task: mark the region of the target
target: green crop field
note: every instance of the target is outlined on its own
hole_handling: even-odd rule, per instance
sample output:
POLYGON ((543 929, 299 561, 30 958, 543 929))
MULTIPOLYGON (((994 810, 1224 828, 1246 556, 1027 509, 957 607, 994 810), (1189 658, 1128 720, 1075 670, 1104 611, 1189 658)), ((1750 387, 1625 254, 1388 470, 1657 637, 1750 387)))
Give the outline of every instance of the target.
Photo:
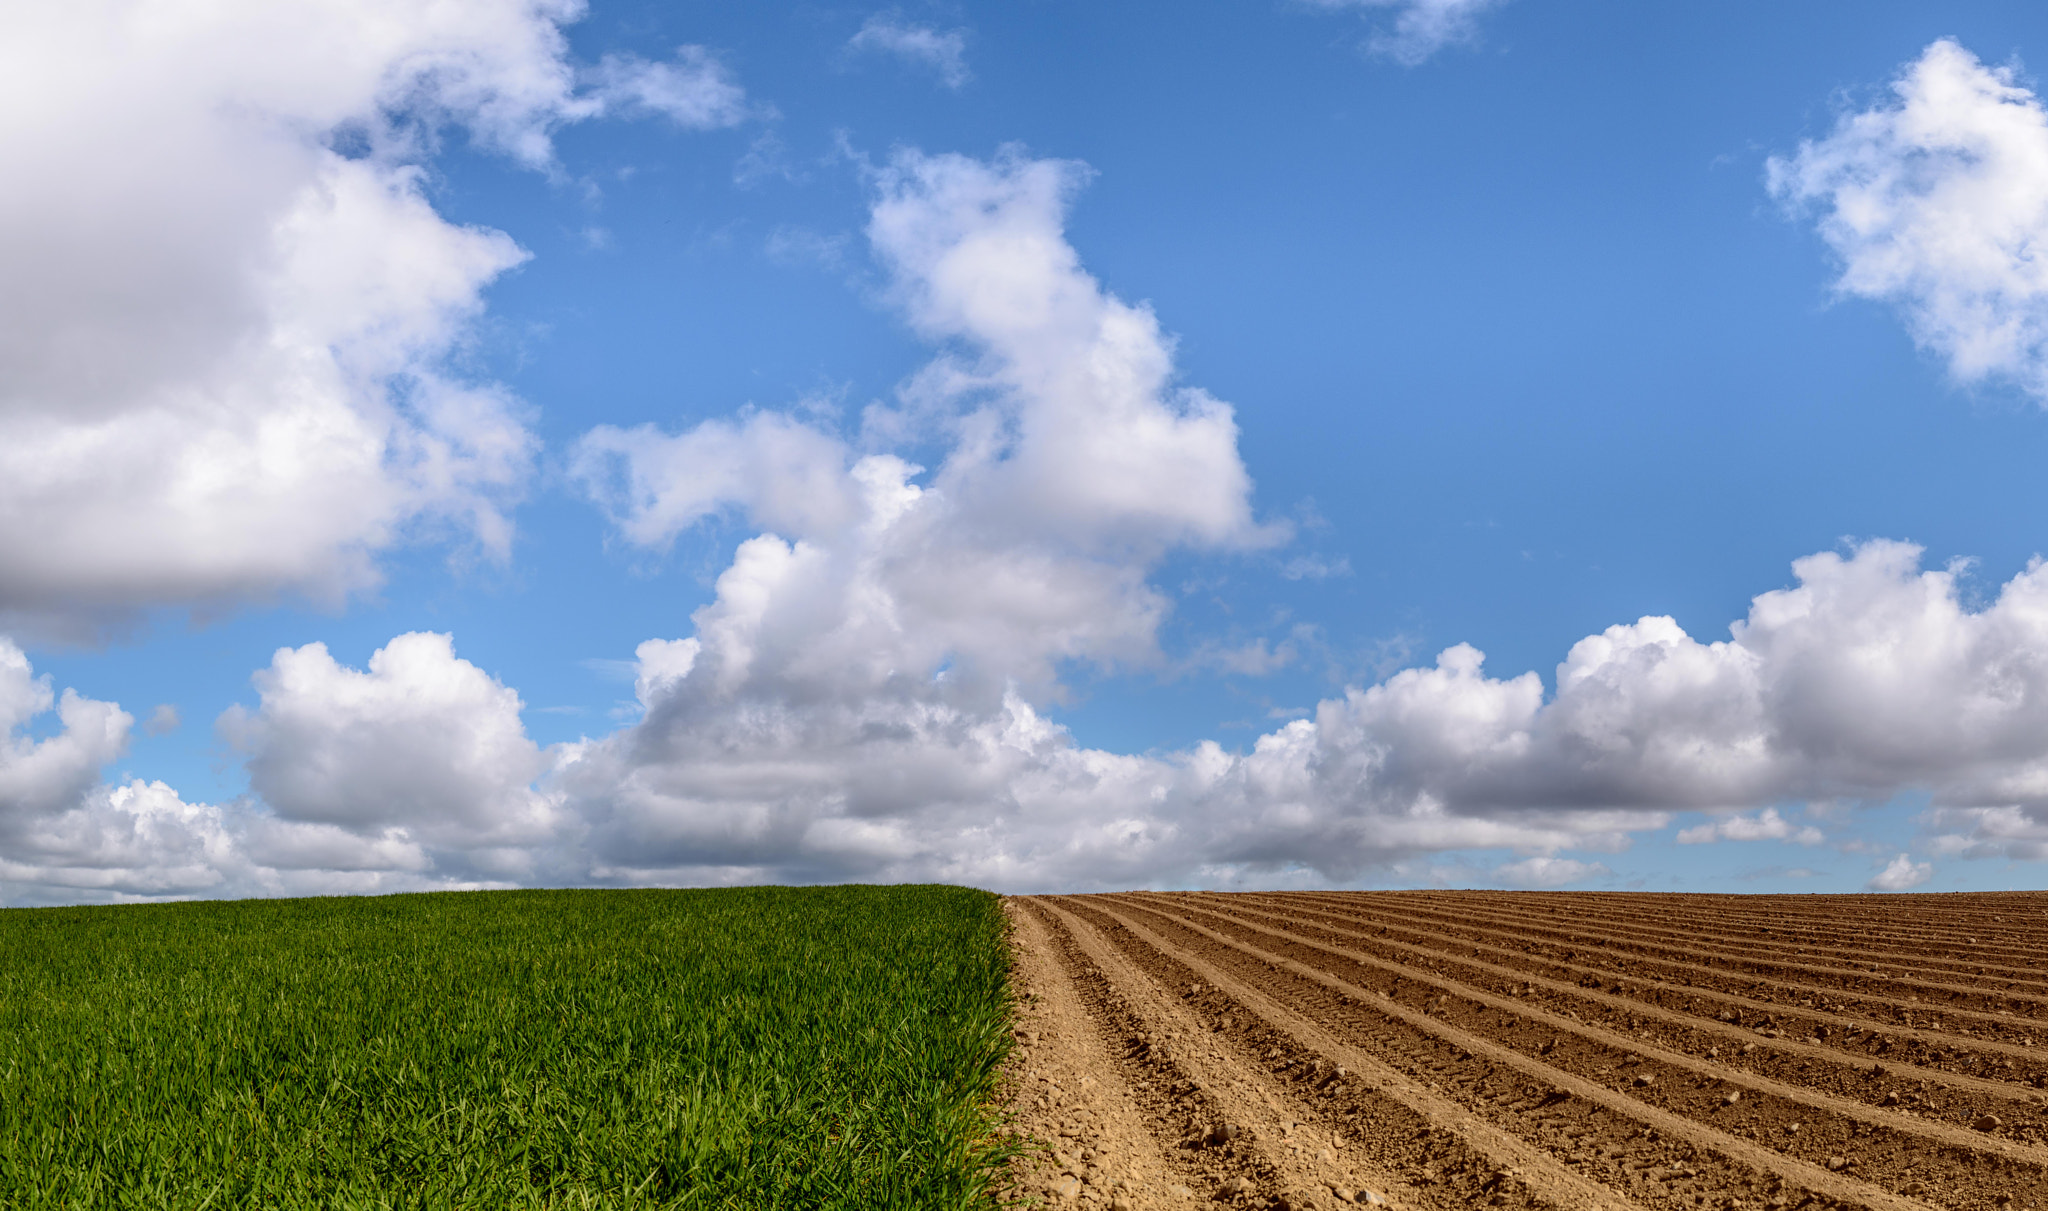
POLYGON ((791 1207, 991 1207, 990 1177, 1002 1160, 987 1106, 1008 1043, 1006 961, 999 903, 989 894, 949 886, 687 891, 525 891, 0 911, 0 1207, 791 1207))

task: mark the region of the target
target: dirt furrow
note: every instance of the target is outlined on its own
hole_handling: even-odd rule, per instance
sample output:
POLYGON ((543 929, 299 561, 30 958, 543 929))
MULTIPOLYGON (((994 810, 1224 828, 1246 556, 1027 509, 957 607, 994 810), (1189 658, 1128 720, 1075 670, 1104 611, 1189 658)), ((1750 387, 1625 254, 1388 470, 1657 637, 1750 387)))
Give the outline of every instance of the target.
POLYGON ((1566 1211, 1642 1211, 1637 1203, 1570 1170, 1542 1149, 1474 1118, 1464 1108, 1380 1062, 1308 1017, 1180 947, 1170 945, 1144 926, 1092 900, 1066 903, 1076 914, 1093 920, 1130 955, 1134 965, 1163 980, 1188 983, 1183 998, 1222 1047, 1235 1051, 1247 1072, 1257 1073, 1261 1100, 1300 1101, 1355 1138, 1372 1140, 1391 1173, 1405 1174, 1410 1198, 1458 1210, 1476 1204, 1551 1207, 1566 1211))
MULTIPOLYGON (((1714 924, 1688 919, 1684 913, 1660 913, 1656 924, 1618 913, 1519 913, 1480 901, 1459 902, 1455 911, 1464 920, 1480 914, 1524 926, 1568 933, 1593 932, 1610 941, 1631 940, 1669 946, 1690 947, 1706 942, 1741 948, 1745 953, 1791 961, 1829 957, 1816 951, 1828 950, 1839 966, 1873 964, 1895 970, 1910 966, 1944 977, 1931 982, 1976 987, 1990 981, 2048 996, 2048 972, 2043 972, 2038 938, 2015 941, 1995 954, 1965 943, 1974 939, 1958 939, 1935 955, 1909 955, 1895 943, 1868 942, 1852 947, 1825 948, 1796 926, 1786 925, 1780 917, 1775 925, 1756 924, 1746 929, 1730 929, 1726 919, 1714 924), (1787 935, 1783 942, 1772 941, 1778 935, 1787 935)), ((1448 910, 1441 901, 1373 897, 1374 912, 1384 912, 1397 905, 1410 912, 1436 916, 1448 910)))
MULTIPOLYGON (((1528 944, 1530 953, 1549 960, 1597 964, 1624 979, 1646 980, 1645 970, 1667 973, 1670 981, 1744 995, 1759 990, 1791 993, 1811 1000, 1829 1002, 1828 1011, 1843 1016, 1872 1018, 1898 1026, 1912 1026, 1914 1015, 1950 1017, 2001 1042, 2023 1047, 2048 1030, 2048 1022, 2016 1013, 2001 991, 1970 994, 1982 1008, 1960 1007, 1952 1001, 1939 1005, 1911 994, 1897 995, 1860 986, 1871 981, 1827 968, 1792 968, 1813 981, 1778 976, 1789 964, 1748 964, 1740 958, 1694 948, 1651 946, 1589 935, 1584 931, 1541 931, 1502 925, 1471 924, 1470 918, 1426 917, 1361 908, 1352 900, 1336 913, 1382 929, 1487 942, 1508 937, 1528 944)), ((1879 980, 1880 989, 1902 988, 1899 982, 1879 980)), ((1301 896, 1285 897, 1284 902, 1303 904, 1301 896)), ((1340 902, 1333 898, 1332 905, 1318 910, 1327 913, 1340 902)))
POLYGON ((1478 1116, 1525 1138, 1538 1138, 1578 1169, 1652 1207, 1692 1208, 1709 1198, 1776 1208, 1804 1204, 1906 1208, 1926 1205, 1856 1176, 1728 1134, 1430 1016, 1326 967, 1346 967, 1348 960, 1302 948, 1305 958, 1259 948, 1188 918, 1204 913, 1170 913, 1109 897, 1107 909, 1126 919, 1138 918, 1181 951, 1197 953, 1239 981, 1291 1002, 1313 989, 1340 1009, 1320 1015, 1357 1047, 1435 1087, 1478 1116))
POLYGON ((1180 922, 1190 930, 1271 961, 1340 973, 1345 982, 1381 995, 1381 1012, 1474 1049, 1481 1039, 1460 1021, 1506 1041, 1506 1045, 1484 1044, 1496 1057, 1550 1073, 1561 1083, 1574 1083, 1573 1093, 1638 1106, 1668 1131, 1681 1121, 1711 1137, 1726 1134, 1704 1124, 1711 1119, 1760 1142, 1803 1181, 1816 1171, 1851 1169, 1889 1189, 1924 1188, 2001 1191, 2014 1184, 2033 1189, 2048 1180, 2039 1149, 1980 1137, 1945 1123, 1921 1121, 1713 1064, 1559 1014, 1461 985, 1458 981, 1215 913, 1204 904, 1182 904, 1203 920, 1180 922), (1404 1004, 1420 995, 1425 1009, 1404 1004))
POLYGON ((1851 962, 1910 958, 1913 964, 1963 977, 1983 975, 2048 983, 2040 950, 2041 930, 2021 930, 1995 934, 1986 929, 1944 937, 1911 938, 1875 929, 1868 922, 1870 905, 1844 903, 1831 910, 1826 903, 1813 905, 1811 917, 1757 916, 1719 911, 1714 906, 1693 913, 1662 905, 1654 922, 1622 912, 1580 912, 1557 910, 1539 915, 1550 923, 1636 930, 1648 935, 1685 939, 1697 936, 1746 947, 1759 947, 1782 953, 1829 952, 1851 962), (1864 922, 1856 927, 1834 928, 1831 923, 1846 918, 1864 922))
MULTIPOLYGON (((1609 969, 1528 954, 1474 938, 1431 931, 1405 931, 1408 936, 1435 940, 1437 944, 1403 942, 1358 928, 1368 921, 1250 896, 1230 901, 1233 912, 1256 911, 1330 933, 1346 945, 1395 962, 1452 965, 1474 973, 1473 981, 1503 995, 1600 1005, 1613 1014, 1645 1016, 1687 1030, 1695 1037, 1671 1044, 1698 1054, 1727 1041, 1738 1053, 1730 1061, 1768 1073, 1776 1063, 1816 1060, 1841 1066, 1837 1091, 1863 1088, 1866 1081, 1846 1078, 1873 1065, 1898 1069, 1898 1081, 1929 1081, 2032 1108, 2044 1099, 2037 1089, 2048 1089, 2048 1049, 1907 1026, 1874 1026, 1866 1017, 1754 998, 1699 983, 1673 971, 1668 981, 1635 971, 1620 979, 1609 969)), ((2004 1113, 1993 1105, 1952 1105, 1953 1120, 1970 1123, 1983 1113, 2004 1113)))
MULTIPOLYGON (((1916 948, 1935 952, 1921 957, 1944 962, 1957 952, 2004 956, 2004 960, 2040 979, 2043 959, 2038 945, 2048 929, 2048 911, 2013 904, 2009 914, 1982 914, 1958 919, 1951 930, 1932 931, 1904 927, 1897 914, 1885 914, 1886 898, 1861 896, 1798 897, 1799 911, 1752 912, 1742 909, 1754 898, 1731 896, 1668 896, 1659 903, 1656 922, 1671 929, 1745 941, 1760 937, 1787 942, 1839 941, 1851 949, 1894 959, 1916 948)), ((1625 899, 1608 908, 1605 902, 1577 896, 1540 905, 1513 898, 1520 893, 1460 895, 1474 907, 1505 909, 1520 916, 1558 923, 1645 925, 1639 905, 1625 899)), ((1927 897, 1905 897, 1902 910, 1924 915, 1927 897)), ((1407 899, 1440 900, 1443 893, 1407 893, 1407 899)), ((1374 893, 1390 899, 1403 893, 1374 893)))
POLYGON ((1009 906, 1018 965, 1026 971, 1029 1000, 1019 1026, 1020 1046, 1012 1073, 1012 1113, 1022 1131, 1046 1144, 1036 1159, 1016 1167, 1017 1196, 1112 1211, 1169 1211, 1207 1201, 1226 1186, 1241 1181, 1249 1195, 1272 1194, 1272 1168, 1256 1156, 1227 1147, 1190 1151, 1179 1146, 1200 1124, 1222 1120, 1223 1108, 1188 1075, 1168 1046, 1133 1052, 1128 1039, 1143 1032, 1128 1004, 1059 917, 1030 902, 1012 900, 1009 906))
POLYGON ((1413 907, 1396 910, 1381 902, 1342 897, 1378 919, 1399 915, 1421 920, 1488 921, 1538 936, 1559 945, 1596 943, 1619 956, 1634 952, 1697 955, 1710 962, 1804 970, 1822 978, 1847 980, 1947 997, 1972 996, 2018 1011, 2031 1004, 2038 1014, 2046 1003, 2039 975, 2029 976, 2027 989, 2017 977, 1979 978, 1972 973, 1954 973, 1962 982, 1915 976, 1915 968, 1924 968, 1928 960, 1894 951, 1867 955, 1868 966, 1834 966, 1810 961, 1814 956, 1781 957, 1747 939, 1732 939, 1733 950, 1701 945, 1705 937, 1674 930, 1658 938, 1646 937, 1640 922, 1626 926, 1536 922, 1510 912, 1491 912, 1479 907, 1413 907))
POLYGON ((1191 991, 1171 992, 1158 974, 1145 971, 1098 933, 1099 925, 1073 913, 1055 900, 1033 900, 1033 908, 1051 911, 1120 993, 1146 1028, 1132 1035, 1128 1044, 1134 1052, 1169 1051, 1187 1078, 1216 1105, 1219 1117, 1198 1124, 1179 1144, 1188 1151, 1216 1147, 1240 1150, 1259 1159, 1273 1177, 1269 1194, 1296 1209, 1387 1198, 1404 1206, 1452 1211, 1465 1207, 1468 1192, 1410 1184, 1376 1157, 1367 1158, 1313 1106, 1292 1096, 1294 1091, 1269 1076, 1259 1056, 1246 1054, 1235 1039, 1212 1032, 1184 971, 1163 973, 1165 978, 1191 991))

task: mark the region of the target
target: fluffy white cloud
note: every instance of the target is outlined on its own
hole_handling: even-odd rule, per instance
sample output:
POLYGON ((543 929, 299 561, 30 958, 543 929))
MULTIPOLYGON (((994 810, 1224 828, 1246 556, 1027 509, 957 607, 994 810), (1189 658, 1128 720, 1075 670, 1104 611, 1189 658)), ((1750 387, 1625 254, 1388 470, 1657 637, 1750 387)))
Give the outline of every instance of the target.
POLYGON ((1803 142, 1795 155, 1768 161, 1768 185, 1774 194, 1797 209, 1818 214, 1819 231, 1843 262, 1837 289, 1845 294, 1888 301, 1900 307, 1917 342, 1945 358, 1954 377, 1966 384, 2001 376, 2048 401, 2048 269, 2037 252, 2048 239, 2048 113, 2010 67, 1987 67, 1956 42, 1944 39, 1931 44, 1891 85, 1892 100, 1843 117, 1825 139, 1803 142))
POLYGON ((1245 548, 1273 543, 1281 534, 1254 522, 1230 408, 1171 382, 1171 345, 1149 310, 1116 300, 1082 269, 1060 230, 1067 197, 1082 175, 1075 165, 1007 156, 992 163, 905 153, 878 174, 871 240, 909 317, 925 334, 953 348, 911 383, 904 409, 870 416, 870 430, 911 428, 938 435, 951 449, 923 484, 919 468, 891 454, 863 454, 839 435, 773 411, 707 422, 678 434, 599 427, 578 443, 571 469, 631 543, 657 548, 711 512, 733 509, 770 531, 744 544, 697 624, 704 645, 698 677, 732 691, 862 702, 883 684, 917 686, 916 696, 974 693, 982 711, 995 711, 1010 680, 1047 688, 1062 661, 1150 662, 1165 600, 1146 583, 1146 570, 1172 547, 1245 548))
POLYGON ((284 650, 256 678, 261 705, 231 710, 220 722, 225 737, 246 752, 254 797, 219 805, 188 802, 162 782, 101 783, 101 770, 124 751, 133 719, 119 707, 66 692, 58 700, 13 644, 0 639, 0 902, 40 902, 194 896, 355 893, 501 885, 554 879, 558 830, 554 808, 531 786, 547 762, 520 728, 518 696, 455 655, 445 635, 401 635, 374 656, 366 673, 339 667, 319 644, 284 650), (59 728, 42 739, 29 740, 24 729, 56 704, 59 728))
POLYGON ((1392 10, 1392 24, 1376 31, 1368 44, 1372 51, 1408 66, 1417 66, 1445 47, 1470 41, 1476 34, 1478 17, 1505 0, 1310 0, 1315 6, 1330 9, 1392 10))
POLYGON ((1868 882, 1867 887, 1871 891, 1894 892, 1906 891, 1926 883, 1931 879, 1934 870, 1931 863, 1913 863, 1906 853, 1899 853, 1883 870, 1868 882))
POLYGON ((943 408, 956 444, 933 484, 991 536, 1070 543, 1085 549, 1149 555, 1171 545, 1247 546, 1267 544, 1280 536, 1252 523, 1249 479, 1238 456, 1233 411, 1204 391, 1173 384, 1172 346, 1149 307, 1130 305, 1103 291, 1062 235, 1065 206, 1087 170, 1070 162, 1025 159, 1013 151, 988 164, 961 157, 900 154, 879 176, 868 236, 895 283, 894 296, 915 328, 933 340, 959 343, 966 355, 939 358, 913 385, 913 409, 943 408))
POLYGON ((526 256, 505 234, 448 223, 427 200, 420 164, 450 124, 524 163, 546 168, 556 125, 636 108, 702 127, 735 120, 740 94, 712 61, 691 47, 672 65, 608 59, 581 93, 559 27, 582 12, 579 0, 348 0, 278 6, 250 0, 87 0, 20 13, 0 53, 0 272, 0 617, 32 630, 89 629, 159 603, 206 608, 289 592, 331 602, 377 581, 376 554, 422 532, 464 536, 486 554, 503 554, 534 446, 516 400, 447 366, 481 308, 483 289, 526 256))
POLYGON ((47 676, 36 678, 25 654, 12 642, 0 637, 0 836, 14 837, 34 822, 69 807, 97 783, 99 769, 123 753, 134 719, 116 705, 85 698, 67 689, 59 702, 47 676), (26 733, 32 721, 56 705, 60 730, 39 740, 26 733))
POLYGON ((944 461, 920 484, 920 469, 891 454, 869 453, 793 417, 763 412, 674 434, 597 429, 580 445, 573 467, 630 541, 657 547, 712 510, 735 509, 772 530, 742 544, 688 639, 642 646, 639 685, 647 716, 631 731, 569 750, 556 783, 590 820, 595 858, 620 877, 686 871, 695 879, 772 867, 817 876, 948 871, 947 877, 1015 881, 1053 860, 1127 879, 1141 872, 1160 838, 1188 836, 1127 807, 1181 774, 1168 763, 1080 751, 1035 711, 1029 696, 1053 694, 1064 662, 1153 663, 1165 599, 1146 582, 1146 571, 1173 547, 1249 548, 1280 537, 1254 522, 1229 408, 1172 382, 1171 346, 1149 310, 1116 300, 1083 270, 1060 228, 1079 168, 1010 154, 992 162, 904 153, 876 174, 870 240, 910 321, 949 351, 907 386, 902 408, 869 415, 869 433, 915 431, 947 445, 944 461))
POLYGON ((1700 844, 1722 841, 1784 840, 1808 846, 1821 844, 1826 838, 1818 828, 1811 826, 1796 827, 1782 817, 1775 807, 1765 809, 1753 816, 1732 815, 1677 832, 1675 839, 1679 844, 1700 844))
POLYGON ((172 788, 160 782, 133 781, 123 786, 92 786, 62 810, 14 821, 0 852, 0 893, 15 901, 222 895, 248 889, 233 877, 242 866, 219 807, 185 803, 172 788))
POLYGON ((552 804, 532 788, 547 762, 523 729, 519 695, 456 655, 447 634, 414 633, 400 636, 372 655, 366 672, 341 666, 319 643, 278 651, 269 667, 254 676, 259 706, 230 708, 219 720, 220 734, 245 756, 251 789, 279 824, 317 826, 309 829, 260 828, 250 839, 257 858, 271 867, 435 869, 444 873, 535 876, 533 848, 554 840, 559 822, 552 804))
POLYGON ((871 15, 848 43, 849 51, 886 53, 934 69, 948 88, 957 90, 973 77, 965 61, 966 32, 958 29, 945 31, 907 21, 900 13, 891 11, 871 15))

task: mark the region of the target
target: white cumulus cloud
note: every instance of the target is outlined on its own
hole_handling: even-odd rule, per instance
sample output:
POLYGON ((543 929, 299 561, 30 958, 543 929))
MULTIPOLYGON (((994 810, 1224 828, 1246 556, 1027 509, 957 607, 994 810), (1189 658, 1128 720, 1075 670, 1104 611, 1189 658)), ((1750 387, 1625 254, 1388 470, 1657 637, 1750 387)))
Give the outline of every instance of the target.
POLYGON ((1916 341, 1945 359, 1954 378, 1964 383, 2004 378, 2048 402, 2048 269, 2038 251, 2048 240, 2048 113, 2011 67, 1987 67, 1955 41, 1935 41, 1891 83, 1891 99, 1843 117, 1825 138, 1803 142, 1795 154, 1768 161, 1768 188, 1794 209, 1816 215, 1820 233, 1841 260, 1840 293, 1890 302, 1901 310, 1916 341))
POLYGON ((1871 891, 1894 892, 1906 891, 1926 883, 1931 879, 1934 870, 1931 863, 1914 863, 1906 853, 1899 853, 1883 870, 1868 882, 1867 887, 1871 891))
POLYGON ((450 536, 501 557, 536 444, 517 400, 450 367, 483 307, 483 290, 527 256, 505 233, 448 222, 427 198, 423 165, 447 128, 537 168, 552 164, 551 130, 610 111, 650 110, 698 127, 735 121, 740 93, 711 59, 688 47, 673 65, 609 58, 595 70, 596 89, 579 92, 560 27, 583 12, 578 0, 325 0, 282 6, 249 0, 87 0, 19 13, 0 54, 0 279, 0 511, 0 614, 18 629, 87 631, 159 604, 209 609, 291 593, 331 603, 378 581, 378 553, 417 535, 450 536))
POLYGON ((232 708, 218 721, 220 735, 245 756, 251 790, 279 823, 317 826, 299 830, 266 829, 257 837, 266 866, 358 867, 373 864, 530 877, 535 874, 531 849, 554 839, 558 823, 552 803, 532 788, 547 761, 524 731, 518 694, 457 655, 447 634, 415 633, 399 636, 373 654, 365 671, 341 666, 320 643, 280 651, 254 679, 259 705, 232 708))
POLYGON ((848 51, 889 54, 933 69, 948 88, 958 90, 973 77, 965 59, 966 30, 942 30, 908 21, 898 12, 888 11, 871 15, 849 41, 848 51))
POLYGON ((773 867, 820 877, 946 870, 963 879, 1018 879, 1051 861, 1042 846, 1126 877, 1142 870, 1157 823, 1125 808, 1174 769, 1146 759, 1081 752, 1032 703, 1056 691, 1064 663, 1157 664, 1156 630, 1168 604, 1145 575, 1171 548, 1259 548, 1282 537, 1254 520, 1230 408, 1173 380, 1171 343, 1150 311, 1114 298, 1083 270, 1061 227, 1079 167, 1008 154, 991 162, 903 153, 876 174, 869 237, 908 319, 947 352, 906 389, 905 423, 937 437, 948 449, 930 475, 894 454, 869 453, 797 417, 762 411, 673 433, 597 429, 580 444, 571 465, 629 542, 657 547, 710 512, 733 509, 770 530, 742 543, 689 638, 642 646, 638 684, 647 715, 628 732, 568 749, 554 783, 590 824, 594 859, 619 876, 715 878, 773 867), (1017 816, 1028 836, 997 826, 990 810, 1017 816))
POLYGON ((36 677, 26 655, 12 642, 0 637, 0 835, 18 837, 35 822, 70 807, 97 783, 99 769, 125 751, 134 718, 114 704, 85 698, 68 689, 57 699, 47 676, 36 677), (55 733, 35 740, 27 733, 30 724, 56 707, 59 727, 55 733))
POLYGON ((548 763, 520 726, 518 696, 454 654, 445 635, 400 635, 374 656, 366 673, 338 666, 319 644, 283 651, 256 678, 260 705, 232 710, 220 721, 224 736, 245 752, 253 794, 225 804, 190 803, 163 782, 103 783, 101 770, 124 752, 134 720, 117 706, 66 692, 58 699, 12 643, 0 639, 0 901, 22 903, 174 897, 365 893, 556 881, 556 813, 532 784, 548 763), (32 720, 56 707, 58 726, 38 740, 25 734, 32 720))

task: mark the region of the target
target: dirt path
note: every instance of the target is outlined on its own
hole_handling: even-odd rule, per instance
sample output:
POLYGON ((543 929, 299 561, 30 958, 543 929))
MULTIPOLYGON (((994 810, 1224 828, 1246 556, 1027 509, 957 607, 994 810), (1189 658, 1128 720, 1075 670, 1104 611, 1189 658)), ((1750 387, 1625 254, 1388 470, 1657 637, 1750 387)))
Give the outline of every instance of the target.
POLYGON ((1048 1147, 1016 1172, 1020 1202, 1126 1211, 1222 1205, 1300 1210, 1365 1204, 1445 1211, 1499 1207, 1591 1211, 1778 1211, 1849 1206, 1881 1211, 2048 1211, 2048 1023, 2037 956, 2048 957, 2048 895, 1834 898, 1416 893, 1246 895, 1138 894, 1010 899, 1020 985, 1028 998, 1009 1081, 1016 1126, 1048 1147))

